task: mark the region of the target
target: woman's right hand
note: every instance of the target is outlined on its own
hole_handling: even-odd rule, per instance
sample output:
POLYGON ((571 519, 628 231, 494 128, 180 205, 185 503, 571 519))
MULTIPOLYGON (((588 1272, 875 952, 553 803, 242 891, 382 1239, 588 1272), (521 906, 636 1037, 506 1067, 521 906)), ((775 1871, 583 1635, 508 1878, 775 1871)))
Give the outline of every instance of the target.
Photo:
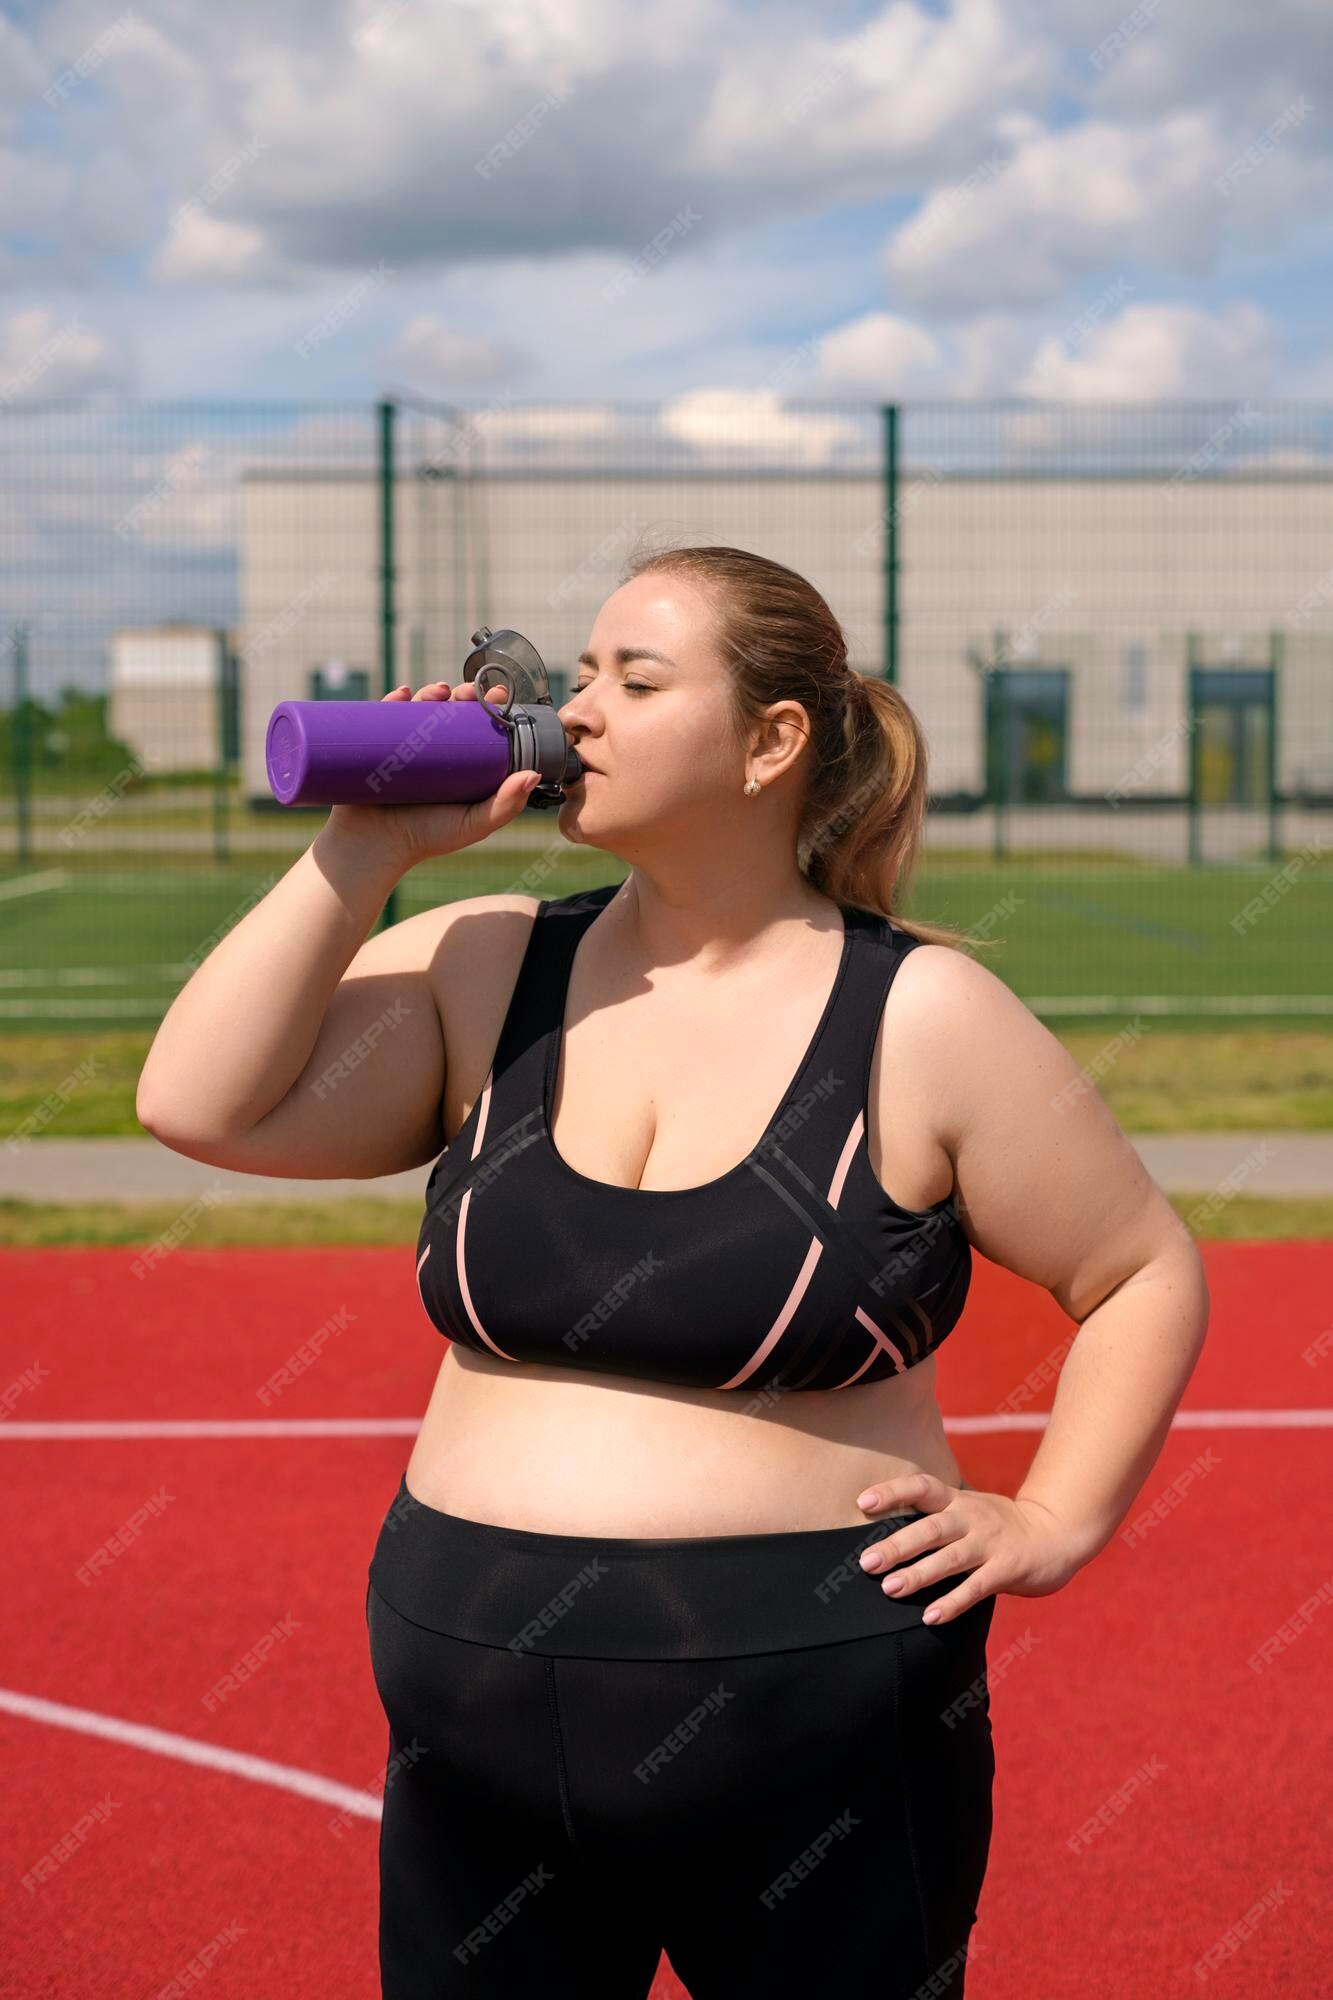
MULTIPOLYGON (((363 843, 377 843, 388 848, 404 872, 425 859, 453 852, 480 841, 516 816, 531 791, 534 772, 511 772, 491 796, 468 803, 411 804, 340 804, 332 806, 326 824, 331 833, 363 843)), ((380 698, 387 702, 480 700, 475 683, 463 680, 452 689, 444 682, 428 684, 413 694, 405 684, 380 698)), ((487 691, 486 699, 504 703, 506 689, 501 684, 487 691)))

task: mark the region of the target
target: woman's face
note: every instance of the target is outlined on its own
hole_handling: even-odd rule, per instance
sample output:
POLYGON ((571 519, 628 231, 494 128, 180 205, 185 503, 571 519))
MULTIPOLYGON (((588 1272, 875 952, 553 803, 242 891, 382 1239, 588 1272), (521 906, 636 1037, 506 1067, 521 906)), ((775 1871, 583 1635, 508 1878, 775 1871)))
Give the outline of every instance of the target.
POLYGON ((647 573, 618 588, 600 608, 575 677, 573 694, 557 711, 570 742, 588 767, 584 777, 569 788, 559 814, 560 831, 568 838, 605 848, 628 859, 644 833, 698 833, 715 822, 720 804, 741 798, 744 758, 730 737, 726 671, 714 648, 710 603, 699 589, 680 577, 647 573))

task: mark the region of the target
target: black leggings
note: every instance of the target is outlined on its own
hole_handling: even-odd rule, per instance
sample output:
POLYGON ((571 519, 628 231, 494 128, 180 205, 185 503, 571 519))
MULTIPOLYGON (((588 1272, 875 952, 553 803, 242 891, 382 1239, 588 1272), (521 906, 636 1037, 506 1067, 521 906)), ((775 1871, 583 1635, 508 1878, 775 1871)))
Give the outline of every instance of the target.
POLYGON ((693 2000, 872 1995, 878 2000, 959 1999, 991 1835, 992 1746, 985 1659, 994 1595, 937 1629, 920 1623, 921 1607, 960 1582, 957 1574, 895 1603, 856 1562, 861 1549, 915 1517, 913 1510, 860 1528, 651 1540, 541 1534, 468 1520, 420 1503, 402 1482, 378 1534, 366 1593, 370 1659, 389 1734, 380 1839, 379 1950, 383 2000, 463 1995, 523 2000, 645 2000, 663 1949, 693 2000))

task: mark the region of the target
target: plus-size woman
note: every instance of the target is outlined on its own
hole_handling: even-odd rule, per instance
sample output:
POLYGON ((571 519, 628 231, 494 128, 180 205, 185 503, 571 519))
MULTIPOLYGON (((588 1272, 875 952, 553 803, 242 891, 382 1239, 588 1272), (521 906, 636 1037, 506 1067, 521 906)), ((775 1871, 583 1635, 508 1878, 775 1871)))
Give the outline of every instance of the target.
MULTIPOLYGON (((1064 1048, 955 934, 896 915, 922 830, 926 780, 923 739, 900 692, 851 670, 839 622, 806 580, 757 554, 706 546, 641 555, 599 611, 562 722, 588 770, 559 809, 559 834, 628 864, 620 884, 543 898, 540 869, 509 893, 467 897, 368 936, 390 887, 418 860, 481 840, 521 809, 520 776, 474 807, 336 807, 304 855, 198 970, 162 1024, 139 1089, 142 1122, 181 1152, 260 1174, 372 1176, 432 1162, 415 1260, 421 1307, 448 1341, 422 1427, 373 1549, 366 1605, 372 1668, 390 1729, 379 1860, 382 1993, 643 2000, 663 1948, 694 2000, 961 1993, 991 1836, 992 1749, 985 1646, 997 1595, 1055 1592, 1110 1539, 1157 1455, 1202 1343, 1208 1300, 1196 1246, 1064 1048), (935 1401, 935 1353, 962 1314, 974 1250, 1046 1287, 1079 1326, 1047 1428, 1016 1496, 964 1482, 935 1401), (389 1008, 396 1024, 330 1093, 308 1087, 389 1008)), ((476 698, 439 683, 408 700, 476 698)))

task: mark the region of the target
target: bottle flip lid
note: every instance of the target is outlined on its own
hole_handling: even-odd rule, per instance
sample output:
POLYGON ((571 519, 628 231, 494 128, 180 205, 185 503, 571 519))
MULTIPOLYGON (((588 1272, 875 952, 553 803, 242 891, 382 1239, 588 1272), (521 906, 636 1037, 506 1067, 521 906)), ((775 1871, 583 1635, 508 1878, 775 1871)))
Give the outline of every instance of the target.
POLYGON ((506 688, 505 704, 487 703, 517 733, 521 746, 520 761, 543 772, 542 780, 525 802, 536 810, 560 804, 564 788, 581 778, 583 766, 557 718, 545 663, 531 642, 511 627, 495 631, 483 624, 472 636, 473 650, 464 661, 463 675, 476 686, 479 698, 485 702, 488 690, 497 684, 506 688))
POLYGON ((489 687, 499 684, 508 687, 508 696, 505 708, 523 703, 538 703, 553 707, 547 670, 535 647, 521 634, 508 627, 495 632, 483 625, 472 636, 473 651, 468 655, 463 667, 464 678, 477 684, 479 696, 484 699, 489 687))

